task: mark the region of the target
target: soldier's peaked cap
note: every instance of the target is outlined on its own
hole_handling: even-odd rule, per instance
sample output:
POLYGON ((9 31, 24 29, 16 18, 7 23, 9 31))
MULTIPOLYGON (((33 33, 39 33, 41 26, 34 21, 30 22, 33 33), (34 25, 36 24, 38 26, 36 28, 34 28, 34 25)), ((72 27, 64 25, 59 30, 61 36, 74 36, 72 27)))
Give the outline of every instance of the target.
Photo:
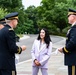
POLYGON ((5 19, 11 20, 14 19, 18 19, 18 12, 13 12, 5 16, 5 19))
POLYGON ((0 19, 0 22, 5 21, 5 18, 1 18, 3 19, 0 19))
POLYGON ((6 22, 5 23, 5 18, 1 18, 3 19, 0 19, 0 24, 5 24, 6 22))
POLYGON ((70 9, 72 8, 69 8, 68 15, 76 15, 76 10, 70 9))

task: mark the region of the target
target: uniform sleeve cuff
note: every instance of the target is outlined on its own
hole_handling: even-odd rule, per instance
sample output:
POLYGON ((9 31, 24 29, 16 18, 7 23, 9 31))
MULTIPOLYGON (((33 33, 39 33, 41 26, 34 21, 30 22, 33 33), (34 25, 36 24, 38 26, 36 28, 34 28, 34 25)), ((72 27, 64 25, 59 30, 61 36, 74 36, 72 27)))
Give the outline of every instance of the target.
POLYGON ((18 49, 18 54, 21 54, 22 50, 22 48, 20 46, 18 49))
POLYGON ((63 49, 63 50, 65 53, 69 53, 69 52, 66 48, 65 46, 63 49))

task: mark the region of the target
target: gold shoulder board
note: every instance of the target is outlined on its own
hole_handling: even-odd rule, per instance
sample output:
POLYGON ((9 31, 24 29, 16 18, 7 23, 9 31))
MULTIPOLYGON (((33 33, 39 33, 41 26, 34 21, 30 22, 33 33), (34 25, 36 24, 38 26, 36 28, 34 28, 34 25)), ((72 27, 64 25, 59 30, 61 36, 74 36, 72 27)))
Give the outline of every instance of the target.
POLYGON ((9 28, 9 30, 13 30, 13 28, 9 28))

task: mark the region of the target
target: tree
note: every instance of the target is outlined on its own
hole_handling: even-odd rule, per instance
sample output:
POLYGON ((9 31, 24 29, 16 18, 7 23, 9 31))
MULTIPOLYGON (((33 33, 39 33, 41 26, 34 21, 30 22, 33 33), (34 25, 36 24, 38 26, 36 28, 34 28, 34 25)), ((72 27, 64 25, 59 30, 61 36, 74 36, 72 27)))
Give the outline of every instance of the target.
POLYGON ((5 11, 8 9, 3 10, 5 9, 0 8, 0 19, 4 18, 4 17, 8 12, 5 11))
MULTIPOLYGON (((37 15, 37 10, 35 6, 29 6, 25 11, 25 12, 27 15, 29 20, 33 21, 33 25, 32 29, 35 31, 32 32, 36 34, 37 32, 38 34, 38 29, 37 20, 38 16, 37 15)), ((31 25, 30 28, 31 30, 31 25)), ((27 26, 28 26, 28 25, 27 24, 27 26)))
POLYGON ((1 8, 6 9, 7 7, 7 11, 10 12, 20 10, 22 7, 23 9, 22 0, 0 0, 0 7, 3 7, 1 8))
POLYGON ((48 20, 51 26, 52 25, 53 25, 60 29, 60 32, 62 32, 62 30, 66 27, 67 27, 68 24, 67 19, 67 14, 69 6, 74 7, 75 8, 70 1, 66 0, 61 1, 63 0, 42 0, 41 5, 38 9, 38 13, 41 21, 42 20, 43 20, 47 22, 48 20))

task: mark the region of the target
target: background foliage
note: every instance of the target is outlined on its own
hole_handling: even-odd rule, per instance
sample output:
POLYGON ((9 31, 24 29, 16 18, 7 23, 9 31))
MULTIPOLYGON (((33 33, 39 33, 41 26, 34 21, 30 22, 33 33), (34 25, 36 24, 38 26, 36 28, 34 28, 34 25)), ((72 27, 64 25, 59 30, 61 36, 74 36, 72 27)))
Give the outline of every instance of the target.
POLYGON ((24 34, 25 33, 33 34, 37 34, 41 28, 47 28, 49 30, 50 34, 54 34, 59 35, 65 34, 70 26, 68 23, 68 19, 67 15, 68 11, 68 8, 71 8, 76 9, 76 0, 42 0, 41 5, 37 7, 33 6, 30 6, 26 9, 24 9, 24 6, 22 4, 22 0, 0 0, 0 19, 2 18, 7 14, 15 11, 19 12, 19 23, 16 29, 15 28, 16 33, 24 34))

